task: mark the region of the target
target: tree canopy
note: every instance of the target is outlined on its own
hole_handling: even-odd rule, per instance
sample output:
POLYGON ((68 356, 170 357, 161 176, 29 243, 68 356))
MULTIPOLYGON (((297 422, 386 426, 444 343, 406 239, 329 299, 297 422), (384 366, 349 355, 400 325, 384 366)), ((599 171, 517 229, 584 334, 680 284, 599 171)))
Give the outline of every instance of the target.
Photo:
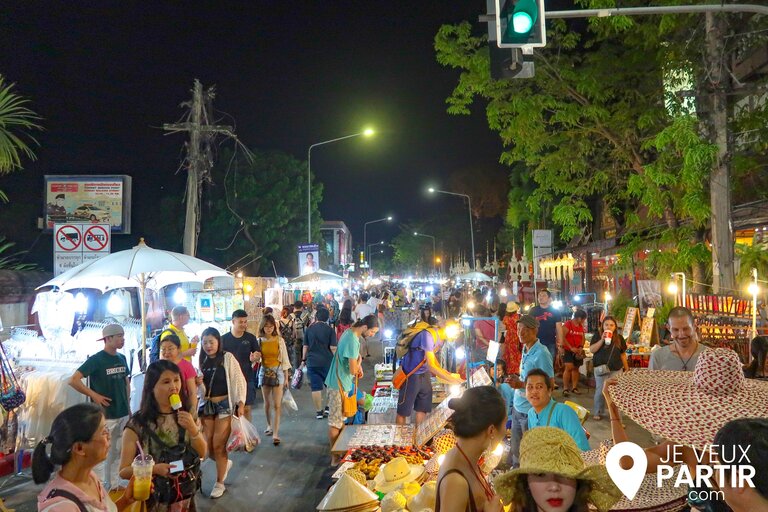
MULTIPOLYGON (((27 107, 29 100, 15 92, 15 84, 7 83, 4 77, 0 74, 0 176, 13 172, 22 168, 22 157, 34 161, 36 157, 32 147, 38 144, 31 132, 42 129, 37 122, 41 119, 37 114, 27 107)), ((7 197, 0 189, 0 200, 7 201, 7 197)))
MULTIPOLYGON (((212 173, 213 184, 207 191, 203 206, 199 252, 202 257, 218 261, 224 266, 240 261, 237 265, 246 265, 254 273, 271 271, 270 261, 274 261, 279 273, 289 275, 296 274, 296 249, 298 244, 306 243, 306 206, 307 175, 306 164, 287 154, 276 151, 255 151, 252 159, 223 153, 212 173)), ((311 191, 312 209, 313 241, 319 241, 321 220, 318 207, 323 191, 322 183, 313 182, 311 191)))
MULTIPOLYGON (((541 219, 544 211, 559 230, 561 239, 588 238, 596 223, 595 213, 604 212, 612 216, 629 241, 651 237, 667 246, 673 243, 681 260, 673 263, 688 266, 705 261, 708 255, 704 238, 710 215, 708 177, 717 155, 717 147, 705 137, 701 119, 690 109, 691 81, 698 78, 696 57, 703 37, 697 26, 702 20, 696 16, 618 17, 568 23, 562 20, 548 20, 548 46, 533 53, 536 70, 534 78, 499 81, 491 79, 487 37, 467 22, 441 27, 434 41, 438 63, 459 70, 458 83, 447 101, 449 114, 468 114, 475 103, 483 101, 490 129, 498 132, 506 148, 499 160, 514 168, 506 221, 507 230, 541 219)), ((754 126, 765 114, 758 109, 740 116, 740 123, 754 126)), ((614 7, 612 0, 576 0, 581 7, 614 7)), ((748 165, 758 165, 753 157, 748 165)), ((642 3, 630 1, 623 6, 642 3)))

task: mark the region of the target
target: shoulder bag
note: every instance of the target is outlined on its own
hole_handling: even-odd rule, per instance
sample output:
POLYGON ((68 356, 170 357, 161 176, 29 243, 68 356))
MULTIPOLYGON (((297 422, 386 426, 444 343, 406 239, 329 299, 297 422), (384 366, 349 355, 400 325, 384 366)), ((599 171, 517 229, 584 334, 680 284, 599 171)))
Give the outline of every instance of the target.
POLYGON ((608 364, 609 363, 615 348, 617 344, 613 343, 607 359, 608 363, 604 364, 594 367, 594 374, 597 376, 603 376, 608 374, 612 372, 608 364))
POLYGON ((182 459, 184 467, 182 471, 167 477, 154 475, 152 497, 156 503, 170 504, 186 500, 193 497, 196 492, 200 489, 202 476, 199 455, 192 446, 187 445, 185 441, 186 431, 179 425, 179 432, 178 443, 174 446, 169 446, 162 441, 157 434, 145 425, 141 424, 142 431, 161 447, 161 452, 156 463, 171 463, 182 459))

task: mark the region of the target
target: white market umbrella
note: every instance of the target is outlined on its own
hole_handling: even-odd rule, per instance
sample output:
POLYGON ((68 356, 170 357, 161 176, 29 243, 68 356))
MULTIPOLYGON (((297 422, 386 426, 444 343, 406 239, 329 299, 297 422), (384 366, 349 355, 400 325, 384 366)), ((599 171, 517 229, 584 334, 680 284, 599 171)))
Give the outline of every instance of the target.
POLYGON ((210 278, 232 276, 229 272, 205 261, 188 255, 151 248, 145 244, 143 238, 132 249, 116 252, 95 260, 88 261, 65 272, 37 288, 56 287, 63 291, 84 288, 91 288, 103 291, 119 288, 139 288, 141 307, 142 331, 142 350, 146 353, 146 326, 145 293, 147 288, 157 290, 170 284, 185 282, 202 282, 210 278))
POLYGON ((293 284, 308 283, 320 281, 342 281, 345 279, 343 277, 333 273, 327 271, 321 270, 317 270, 317 271, 300 276, 289 281, 289 284, 293 284))
POLYGON ((457 276, 457 279, 461 280, 472 281, 492 281, 492 277, 489 276, 481 272, 475 271, 471 272, 457 276))

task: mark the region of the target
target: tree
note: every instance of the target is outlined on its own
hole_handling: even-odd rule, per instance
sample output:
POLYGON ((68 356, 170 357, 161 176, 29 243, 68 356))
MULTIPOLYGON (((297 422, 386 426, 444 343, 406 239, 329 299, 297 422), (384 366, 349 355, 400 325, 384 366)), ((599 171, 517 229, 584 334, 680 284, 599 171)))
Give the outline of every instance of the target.
MULTIPOLYGON (((204 208, 201 230, 201 242, 199 250, 202 257, 218 261, 222 265, 235 264, 248 267, 250 272, 257 274, 265 269, 271 274, 271 260, 275 261, 280 273, 291 275, 297 273, 296 262, 297 244, 306 243, 306 201, 307 173, 306 164, 287 154, 275 151, 256 151, 250 161, 224 153, 212 173, 214 186, 210 189, 210 198, 204 208)), ((321 200, 323 188, 321 183, 312 183, 312 208, 313 240, 320 240, 319 229, 321 222, 318 206, 321 200)))
MULTIPOLYGON (((674 94, 674 86, 684 81, 685 73, 694 69, 678 41, 693 22, 691 17, 658 19, 615 17, 590 20, 586 27, 553 20, 547 49, 535 52, 536 76, 527 80, 491 81, 486 36, 474 36, 468 23, 441 27, 434 41, 439 63, 462 70, 456 87, 448 100, 448 113, 466 114, 477 99, 487 100, 486 112, 490 128, 499 132, 506 149, 500 160, 506 164, 524 164, 536 188, 525 204, 534 218, 551 204, 553 222, 561 228, 561 239, 570 240, 589 231, 598 204, 617 221, 618 231, 629 233, 630 242, 634 239, 647 240, 658 224, 664 225, 665 243, 675 243, 675 252, 694 257, 689 262, 701 275, 700 259, 704 251, 709 218, 709 176, 718 156, 718 147, 704 136, 702 122, 686 110, 686 97, 674 94)), ((580 0, 578 4, 594 7, 592 0, 580 0)))
MULTIPOLYGON (((38 145, 37 141, 29 132, 43 129, 36 122, 42 118, 26 106, 30 101, 14 92, 15 84, 8 84, 0 74, 0 176, 13 172, 22 168, 22 157, 35 161, 36 157, 31 145, 38 145)), ((8 202, 8 198, 0 189, 0 200, 8 202)))

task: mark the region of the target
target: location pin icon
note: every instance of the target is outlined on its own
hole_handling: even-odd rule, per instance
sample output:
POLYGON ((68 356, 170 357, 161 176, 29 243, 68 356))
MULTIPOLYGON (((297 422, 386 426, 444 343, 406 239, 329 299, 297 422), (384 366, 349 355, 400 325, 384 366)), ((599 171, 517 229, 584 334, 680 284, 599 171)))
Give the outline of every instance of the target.
POLYGON ((647 461, 644 449, 632 442, 622 442, 612 447, 606 457, 605 465, 609 475, 615 484, 630 501, 634 499, 645 477, 647 466, 647 461), (628 469, 623 469, 620 464, 621 457, 629 456, 633 462, 632 468, 628 469))

